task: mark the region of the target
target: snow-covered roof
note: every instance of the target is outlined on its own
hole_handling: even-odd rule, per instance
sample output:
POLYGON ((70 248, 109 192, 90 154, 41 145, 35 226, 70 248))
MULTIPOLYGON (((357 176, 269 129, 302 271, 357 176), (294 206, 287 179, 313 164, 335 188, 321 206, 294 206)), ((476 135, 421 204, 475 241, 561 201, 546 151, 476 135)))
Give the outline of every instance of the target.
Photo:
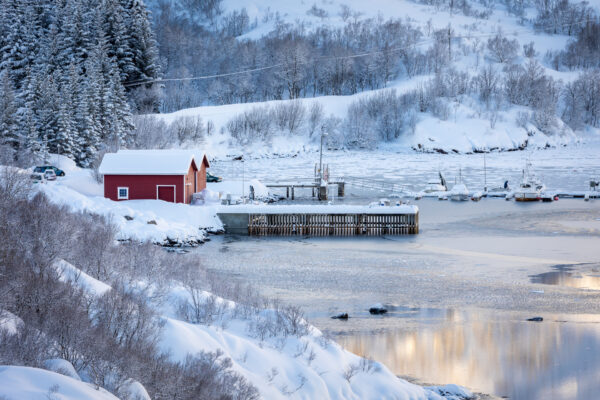
POLYGON ((196 165, 199 169, 205 157, 205 153, 200 154, 185 150, 120 150, 116 153, 109 153, 105 154, 99 169, 99 173, 103 175, 186 175, 193 160, 196 165))
POLYGON ((217 213, 229 214, 233 213, 252 214, 371 214, 375 215, 388 214, 396 215, 397 214, 416 214, 419 210, 416 205, 382 206, 341 205, 284 205, 246 204, 244 205, 239 205, 221 206, 217 211, 217 213))

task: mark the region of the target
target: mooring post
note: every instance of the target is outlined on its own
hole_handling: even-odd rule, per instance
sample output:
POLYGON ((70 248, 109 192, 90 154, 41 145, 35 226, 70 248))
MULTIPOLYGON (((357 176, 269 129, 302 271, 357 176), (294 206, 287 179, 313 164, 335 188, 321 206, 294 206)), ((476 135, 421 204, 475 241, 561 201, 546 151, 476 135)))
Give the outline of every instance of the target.
POLYGON ((294 186, 292 186, 291 189, 291 199, 294 200, 294 186))
POLYGON ((286 198, 289 198, 289 188, 290 187, 286 186, 286 198))
POLYGON ((318 199, 321 200, 327 200, 327 187, 326 185, 323 185, 319 186, 319 194, 318 199))
POLYGON ((338 187, 338 197, 344 197, 345 189, 345 183, 343 182, 339 182, 337 183, 338 187))

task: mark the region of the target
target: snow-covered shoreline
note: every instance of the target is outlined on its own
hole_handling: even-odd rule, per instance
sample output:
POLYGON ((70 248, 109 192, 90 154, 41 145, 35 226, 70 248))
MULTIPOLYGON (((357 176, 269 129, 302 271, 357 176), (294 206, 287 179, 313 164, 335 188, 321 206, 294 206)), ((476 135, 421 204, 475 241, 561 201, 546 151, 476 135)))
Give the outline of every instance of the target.
MULTIPOLYGON (((382 398, 408 400, 456 400, 472 398, 472 394, 467 389, 454 385, 434 387, 422 387, 398 378, 384 364, 364 359, 343 349, 340 345, 327 338, 314 326, 308 325, 306 332, 295 335, 268 334, 262 338, 252 333, 257 331, 251 325, 264 320, 266 324, 274 317, 273 310, 260 310, 253 320, 237 316, 234 311, 237 305, 233 302, 204 293, 204 299, 211 298, 223 306, 221 315, 213 323, 195 324, 184 321, 177 314, 177 305, 189 295, 183 287, 172 286, 166 304, 161 306, 153 305, 159 313, 164 324, 160 338, 160 347, 175 362, 184 361, 187 356, 202 352, 220 352, 232 361, 232 369, 248 379, 259 391, 261 398, 272 399, 294 398, 348 399, 382 398)), ((53 392, 71 398, 113 399, 117 398, 102 389, 95 393, 92 386, 81 381, 73 368, 62 368, 62 375, 35 368, 0 366, 0 395, 17 395, 21 398, 34 399, 38 394, 53 392), (59 388, 51 389, 56 384, 59 388), (68 377, 66 371, 71 371, 68 377)), ((90 296, 100 296, 112 288, 105 283, 95 279, 65 261, 61 260, 55 265, 62 279, 80 287, 90 296)), ((63 359, 62 364, 71 365, 63 359)))

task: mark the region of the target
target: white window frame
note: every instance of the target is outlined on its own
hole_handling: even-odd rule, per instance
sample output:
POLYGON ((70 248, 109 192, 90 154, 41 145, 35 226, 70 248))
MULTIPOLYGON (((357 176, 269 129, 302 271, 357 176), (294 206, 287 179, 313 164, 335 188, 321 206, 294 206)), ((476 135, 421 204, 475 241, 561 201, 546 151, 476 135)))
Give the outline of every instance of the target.
POLYGON ((129 198, 129 187, 118 187, 117 190, 117 196, 118 200, 128 200, 129 198), (121 193, 120 193, 122 189, 126 190, 126 194, 125 196, 121 196, 121 193))
POLYGON ((174 191, 174 197, 173 202, 176 203, 176 195, 177 189, 176 185, 156 185, 156 199, 159 200, 159 187, 173 187, 174 191))

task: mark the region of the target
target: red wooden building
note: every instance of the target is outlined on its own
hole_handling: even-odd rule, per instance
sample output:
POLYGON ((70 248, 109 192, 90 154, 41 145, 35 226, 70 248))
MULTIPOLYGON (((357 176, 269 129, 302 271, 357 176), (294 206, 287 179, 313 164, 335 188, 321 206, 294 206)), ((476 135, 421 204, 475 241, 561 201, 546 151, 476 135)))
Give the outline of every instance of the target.
POLYGON ((189 204, 192 199, 192 194, 203 190, 206 186, 206 168, 210 166, 204 153, 198 156, 191 152, 180 150, 121 150, 116 153, 109 153, 105 155, 98 171, 104 178, 104 196, 115 201, 124 200, 157 199, 172 202, 189 204))

